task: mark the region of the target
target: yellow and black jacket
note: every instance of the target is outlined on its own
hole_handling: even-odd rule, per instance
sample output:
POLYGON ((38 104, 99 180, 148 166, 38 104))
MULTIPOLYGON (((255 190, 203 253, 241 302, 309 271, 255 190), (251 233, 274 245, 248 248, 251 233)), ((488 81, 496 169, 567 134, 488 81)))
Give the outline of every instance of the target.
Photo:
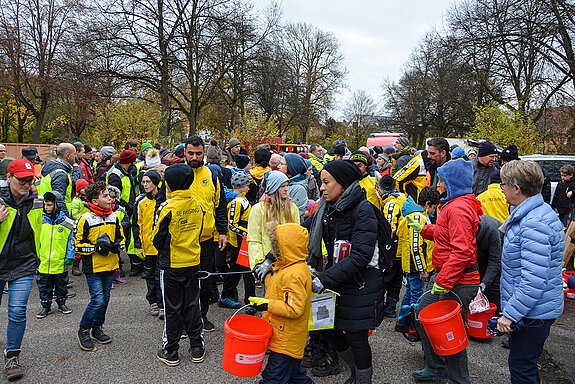
POLYGON ((158 260, 162 268, 184 268, 198 265, 200 261, 200 237, 205 214, 197 199, 193 197, 192 189, 174 191, 170 193, 170 198, 160 205, 157 211, 152 235, 153 245, 158 251, 158 260))
POLYGON ((381 201, 377 194, 376 189, 375 182, 375 178, 365 175, 359 182, 360 186, 364 191, 366 195, 366 199, 374 205, 379 209, 381 209, 381 201))
POLYGON ((494 183, 489 185, 486 191, 478 195, 476 199, 480 201, 484 214, 488 215, 504 223, 510 214, 510 209, 499 183, 494 183))
POLYGON ((145 193, 140 195, 136 200, 132 220, 133 243, 135 249, 143 249, 146 256, 150 255, 151 256, 159 254, 152 242, 152 236, 155 214, 156 200, 154 195, 145 193))
POLYGON ((398 254, 401 253, 403 271, 407 273, 417 273, 421 274, 433 271, 432 260, 433 241, 424 239, 418 231, 409 226, 406 217, 411 217, 414 221, 424 225, 431 224, 431 223, 424 210, 419 206, 410 198, 403 204, 402 213, 403 216, 399 222, 398 227, 398 236, 399 240, 398 249, 398 254))
POLYGON ((397 190, 402 193, 406 193, 412 197, 414 201, 417 201, 419 193, 425 186, 427 175, 427 170, 423 154, 427 157, 427 153, 425 150, 424 152, 410 160, 406 165, 395 173, 393 177, 396 182, 397 190))
MULTIPOLYGON (((393 232, 397 237, 398 233, 398 229, 400 221, 402 218, 402 208, 407 198, 406 194, 398 193, 392 193, 382 200, 381 203, 383 207, 382 212, 384 216, 390 224, 393 232)), ((401 250, 398 246, 396 257, 401 258, 401 250)))
POLYGON ((120 250, 123 250, 125 246, 125 241, 119 218, 113 213, 104 217, 97 215, 89 210, 78 219, 74 229, 75 246, 74 250, 77 256, 80 255, 82 260, 84 273, 89 273, 108 272, 119 268, 119 254, 110 252, 106 257, 95 251, 96 241, 98 237, 106 232, 113 243, 120 243, 120 250))
POLYGON ((246 197, 246 193, 241 193, 228 204, 228 244, 236 248, 240 248, 243 236, 247 236, 248 228, 248 221, 251 210, 250 203, 246 197))

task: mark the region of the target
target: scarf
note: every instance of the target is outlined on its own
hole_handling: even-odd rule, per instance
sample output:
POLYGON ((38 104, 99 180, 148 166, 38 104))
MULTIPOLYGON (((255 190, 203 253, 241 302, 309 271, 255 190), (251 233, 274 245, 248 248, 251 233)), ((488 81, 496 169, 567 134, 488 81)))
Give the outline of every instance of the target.
POLYGON ((322 237, 323 233, 322 220, 326 211, 327 203, 325 199, 322 196, 319 201, 318 206, 313 216, 309 232, 309 237, 308 256, 307 263, 314 268, 319 273, 323 272, 324 268, 322 246, 322 237))
POLYGON ((86 202, 87 205, 90 210, 91 211, 98 216, 105 217, 106 217, 113 213, 112 208, 106 209, 104 209, 100 207, 89 202, 86 202))

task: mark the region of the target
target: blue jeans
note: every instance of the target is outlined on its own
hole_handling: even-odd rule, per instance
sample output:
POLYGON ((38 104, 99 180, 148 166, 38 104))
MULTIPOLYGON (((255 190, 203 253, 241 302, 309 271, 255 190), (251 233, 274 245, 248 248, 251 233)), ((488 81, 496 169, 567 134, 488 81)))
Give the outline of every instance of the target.
POLYGON ((559 214, 559 218, 562 223, 564 228, 568 227, 568 223, 569 215, 571 214, 567 213, 565 214, 559 214))
POLYGON ((53 300, 53 296, 56 295, 56 302, 59 306, 66 303, 68 291, 67 285, 69 281, 68 272, 64 272, 59 274, 46 274, 40 273, 37 278, 37 283, 41 305, 45 308, 50 308, 53 300))
POLYGON ((510 351, 508 361, 512 384, 539 384, 540 382, 538 363, 545 341, 549 335, 551 326, 555 320, 528 319, 523 318, 525 325, 517 332, 510 333, 509 342, 510 351))
POLYGON ((301 367, 301 359, 296 359, 290 356, 276 352, 270 351, 267 364, 262 373, 262 380, 258 383, 263 384, 282 384, 286 383, 295 384, 313 384, 313 381, 308 376, 305 368, 301 367))
MULTIPOLYGON (((6 351, 16 351, 20 350, 22 341, 26 326, 26 316, 27 304, 29 296, 34 279, 34 275, 32 274, 17 279, 12 281, 8 282, 8 319, 6 345, 6 351)), ((3 289, 6 283, 5 281, 0 281, 0 285, 3 289)), ((0 294, 0 303, 1 299, 2 294, 0 294)))
POLYGON ((102 272, 89 274, 85 274, 87 283, 91 298, 89 303, 85 310, 79 325, 85 328, 90 328, 94 325, 103 325, 105 321, 105 317, 110 297, 110 293, 113 280, 113 271, 108 272, 102 272))
POLYGON ((404 296, 402 300, 401 307, 398 317, 398 324, 403 325, 404 318, 411 309, 411 304, 416 304, 419 299, 423 293, 425 281, 421 280, 418 272, 405 274, 407 279, 406 288, 404 296))

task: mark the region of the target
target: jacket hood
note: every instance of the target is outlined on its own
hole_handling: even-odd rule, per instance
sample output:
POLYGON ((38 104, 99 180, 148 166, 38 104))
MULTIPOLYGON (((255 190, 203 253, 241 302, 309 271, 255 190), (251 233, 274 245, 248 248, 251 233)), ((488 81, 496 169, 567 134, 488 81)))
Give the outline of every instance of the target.
POLYGON ((45 165, 42 168, 41 172, 42 176, 45 176, 49 174, 58 169, 61 169, 68 173, 73 169, 72 165, 65 161, 59 158, 56 159, 47 161, 45 165))
POLYGON ((307 257, 308 241, 308 230, 298 224, 292 223, 274 226, 268 223, 267 228, 270 238, 272 246, 272 251, 277 260, 274 264, 274 269, 278 270, 299 262, 305 262, 307 257))
POLYGON ((365 199, 365 193, 357 180, 348 187, 340 197, 337 202, 333 203, 333 208, 337 211, 343 211, 354 206, 360 202, 361 200, 365 199))
POLYGON ((263 179, 265 173, 272 170, 271 169, 270 167, 265 167, 257 166, 250 169, 250 173, 254 178, 259 180, 263 179))
MULTIPOLYGON (((3 205, 7 205, 13 208, 17 208, 18 206, 11 193, 10 190, 9 182, 3 179, 0 183, 0 203, 3 205)), ((32 199, 37 197, 36 193, 29 192, 27 196, 24 196, 20 201, 20 205, 27 200, 32 199)))
POLYGON ((392 155, 393 158, 397 160, 398 158, 402 156, 407 155, 411 156, 411 146, 406 146, 400 151, 392 155))
POLYGON ((425 210, 415 203, 415 202, 410 195, 402 206, 402 216, 406 216, 412 213, 419 212, 425 212, 425 210))
POLYGON ((65 203, 64 198, 59 192, 55 191, 49 191, 44 194, 44 196, 51 195, 54 197, 55 203, 55 208, 52 214, 48 215, 53 218, 57 218, 58 217, 60 213, 64 213, 67 212, 65 203))
POLYGON ((472 163, 461 158, 454 160, 450 160, 437 169, 438 173, 445 184, 447 191, 447 198, 441 199, 441 203, 445 203, 453 199, 464 195, 473 193, 473 167, 472 163))
POLYGON ((307 191, 308 179, 308 175, 306 174, 301 174, 295 176, 289 177, 289 186, 291 186, 297 184, 304 186, 306 189, 307 191))
POLYGON ((209 163, 211 164, 207 164, 206 167, 216 172, 221 179, 223 177, 223 173, 219 164, 209 163))

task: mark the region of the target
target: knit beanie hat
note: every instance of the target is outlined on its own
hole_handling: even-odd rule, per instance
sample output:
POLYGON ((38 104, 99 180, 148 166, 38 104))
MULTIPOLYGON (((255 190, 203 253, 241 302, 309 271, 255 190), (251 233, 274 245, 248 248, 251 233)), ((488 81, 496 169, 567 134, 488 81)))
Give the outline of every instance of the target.
POLYGON ((136 161, 137 157, 136 153, 130 150, 123 150, 120 155, 119 159, 119 163, 122 164, 128 164, 132 163, 136 161))
POLYGON ((242 144, 240 142, 237 138, 231 138, 229 141, 229 148, 230 150, 234 147, 242 144))
POLYGON ((332 154, 335 155, 340 155, 344 156, 346 154, 346 150, 344 146, 342 145, 338 145, 337 147, 336 145, 332 151, 332 154))
POLYGON ((360 162, 364 164, 366 166, 368 166, 368 159, 366 155, 366 154, 361 151, 358 150, 358 151, 353 152, 351 156, 350 155, 350 160, 354 162, 360 162))
POLYGON ((54 203, 56 202, 56 198, 55 194, 51 191, 47 191, 43 196, 44 200, 49 201, 54 203))
POLYGON ((400 144, 404 147, 408 147, 410 143, 408 139, 404 137, 401 137, 395 142, 400 144))
POLYGON ((115 154, 115 150, 114 147, 110 146, 103 146, 100 150, 100 152, 103 158, 106 159, 111 157, 115 154))
POLYGON ((86 154, 90 153, 92 150, 92 149, 89 145, 85 144, 84 146, 84 150, 86 154))
POLYGON ((284 156, 287 165, 288 171, 291 176, 294 176, 302 174, 306 172, 307 168, 305 164, 304 159, 298 155, 293 153, 289 153, 284 156))
POLYGON ((249 163, 250 162, 250 158, 246 155, 237 154, 235 155, 234 156, 234 161, 236 165, 236 167, 240 169, 244 169, 249 163))
POLYGON ((390 146, 389 146, 385 148, 384 152, 389 155, 393 154, 394 152, 395 154, 395 148, 390 146))
POLYGON ((273 169, 277 169, 283 157, 281 155, 273 153, 271 157, 269 162, 269 166, 273 169))
POLYGON ((336 181, 336 182, 342 186, 342 188, 347 189, 353 182, 361 180, 363 176, 361 172, 357 166, 353 162, 342 160, 336 160, 326 164, 323 169, 323 170, 328 172, 336 181))
POLYGON ((160 151, 160 157, 163 158, 167 155, 171 153, 168 148, 162 148, 160 151))
POLYGON ((222 152, 218 145, 217 141, 213 140, 212 139, 209 146, 207 146, 206 150, 205 150, 207 163, 210 164, 219 164, 221 160, 222 156, 222 152))
POLYGON ((84 188, 88 186, 89 186, 89 182, 87 180, 83 179, 80 179, 76 181, 75 186, 76 193, 77 193, 84 188))
POLYGON ((516 146, 517 145, 511 144, 503 150, 500 156, 501 160, 507 162, 515 160, 519 160, 518 150, 516 146))
POLYGON ((143 176, 144 178, 144 176, 149 178, 155 186, 158 186, 160 184, 161 180, 161 176, 159 172, 155 170, 149 170, 145 172, 143 176))
POLYGON ((231 185, 233 190, 238 189, 250 184, 250 181, 247 174, 244 172, 236 172, 232 175, 231 180, 231 185))
POLYGON ((267 167, 271 158, 271 151, 265 148, 260 148, 255 151, 254 155, 254 159, 255 163, 256 163, 262 167, 267 167))
POLYGON ((482 157, 498 153, 496 147, 492 142, 488 141, 484 141, 479 144, 478 149, 478 157, 482 157))
POLYGON ((396 185, 395 181, 390 175, 386 174, 381 177, 379 181, 379 189, 381 193, 385 196, 390 194, 396 191, 396 185))
POLYGON ((159 155, 159 151, 154 148, 150 150, 149 149, 145 159, 145 164, 147 168, 151 168, 161 164, 161 159, 159 155))
POLYGON ((452 150, 451 155, 452 159, 454 159, 465 156, 465 152, 464 148, 457 146, 452 150))
POLYGON ((500 183, 502 182, 500 175, 500 169, 495 169, 491 174, 489 184, 500 183))
POLYGON ((145 141, 142 144, 141 148, 141 152, 142 152, 153 147, 149 142, 145 141))
POLYGON ((266 186, 265 193, 270 196, 278 190, 281 185, 288 181, 287 176, 283 173, 279 171, 271 171, 266 179, 266 186))
POLYGON ((306 165, 306 173, 307 171, 312 164, 310 160, 306 159, 304 159, 304 161, 306 165))
POLYGON ((182 190, 188 189, 191 185, 194 179, 193 174, 192 168, 186 164, 182 163, 178 163, 170 166, 166 168, 164 176, 166 182, 171 191, 182 190))
POLYGON ((0 180, 6 180, 7 172, 9 166, 15 159, 11 157, 6 157, 0 161, 0 180))
POLYGON ((182 158, 184 157, 185 145, 182 143, 175 147, 174 151, 174 155, 180 158, 182 158))

